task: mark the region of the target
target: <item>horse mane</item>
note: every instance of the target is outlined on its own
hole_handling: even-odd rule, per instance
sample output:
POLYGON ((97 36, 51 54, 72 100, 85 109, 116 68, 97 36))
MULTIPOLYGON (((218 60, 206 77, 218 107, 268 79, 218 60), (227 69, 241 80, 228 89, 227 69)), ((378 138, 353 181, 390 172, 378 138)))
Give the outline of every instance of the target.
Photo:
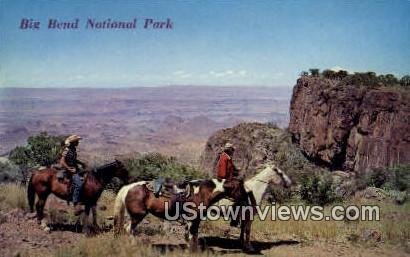
POLYGON ((118 165, 118 161, 115 161, 108 163, 93 169, 93 172, 90 173, 92 176, 98 179, 102 179, 102 180, 106 181, 112 178, 113 176, 113 168, 117 166, 118 165))
POLYGON ((263 168, 262 171, 261 171, 248 180, 249 182, 254 181, 258 179, 260 179, 267 175, 270 171, 269 169, 272 169, 270 170, 274 171, 273 166, 275 166, 275 165, 270 163, 266 163, 263 168))
POLYGON ((112 168, 113 166, 117 165, 117 161, 113 161, 113 162, 106 164, 105 164, 94 169, 94 171, 97 175, 101 175, 101 173, 105 172, 107 170, 112 168))

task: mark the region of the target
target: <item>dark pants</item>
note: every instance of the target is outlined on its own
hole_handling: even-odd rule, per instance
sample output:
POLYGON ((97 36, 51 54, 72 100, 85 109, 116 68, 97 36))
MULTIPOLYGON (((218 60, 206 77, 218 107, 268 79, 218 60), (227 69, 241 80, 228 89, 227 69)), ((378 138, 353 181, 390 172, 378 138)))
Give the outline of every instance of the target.
POLYGON ((154 190, 154 195, 158 198, 160 194, 163 184, 165 181, 165 179, 161 177, 160 177, 155 180, 154 181, 154 186, 153 184, 154 190))
POLYGON ((83 184, 84 184, 83 179, 77 172, 76 174, 74 174, 72 178, 73 188, 73 194, 72 199, 74 204, 76 204, 79 202, 80 198, 80 196, 83 184))

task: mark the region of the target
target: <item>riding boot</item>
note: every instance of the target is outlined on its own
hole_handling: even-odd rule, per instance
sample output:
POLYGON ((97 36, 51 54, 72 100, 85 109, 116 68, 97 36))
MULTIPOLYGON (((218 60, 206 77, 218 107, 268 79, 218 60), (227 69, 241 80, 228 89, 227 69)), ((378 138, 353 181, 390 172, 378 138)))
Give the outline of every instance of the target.
POLYGON ((72 181, 74 186, 73 195, 73 200, 75 211, 75 215, 80 215, 83 210, 81 205, 79 205, 80 199, 81 190, 83 182, 82 183, 82 178, 77 174, 75 174, 72 181))

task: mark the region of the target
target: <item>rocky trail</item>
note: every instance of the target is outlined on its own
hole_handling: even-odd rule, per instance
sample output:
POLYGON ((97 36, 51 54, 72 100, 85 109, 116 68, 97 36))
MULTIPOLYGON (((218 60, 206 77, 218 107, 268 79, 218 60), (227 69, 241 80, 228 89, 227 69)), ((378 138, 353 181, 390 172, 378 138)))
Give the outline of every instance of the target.
MULTIPOLYGON (((55 250, 63 245, 72 244, 84 238, 84 235, 76 231, 76 226, 66 226, 64 227, 60 225, 51 226, 51 231, 47 231, 45 230, 37 224, 35 213, 30 213, 21 209, 14 209, 5 213, 0 210, 0 256, 23 256, 27 254, 38 256, 47 256, 55 250)), ((55 209, 64 213, 68 206, 54 199, 53 198, 50 202, 55 209)))

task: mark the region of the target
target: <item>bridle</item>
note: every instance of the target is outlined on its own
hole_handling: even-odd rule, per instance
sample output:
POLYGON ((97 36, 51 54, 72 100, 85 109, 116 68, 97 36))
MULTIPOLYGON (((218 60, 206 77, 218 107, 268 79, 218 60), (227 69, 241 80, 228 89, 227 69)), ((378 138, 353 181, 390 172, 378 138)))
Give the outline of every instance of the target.
MULTIPOLYGON (((280 176, 283 182, 285 180, 284 177, 284 176, 283 172, 279 172, 275 171, 280 176)), ((266 181, 258 179, 256 179, 256 181, 267 184, 270 184, 270 181, 266 181)))
POLYGON ((256 179, 256 181, 261 182, 267 184, 271 183, 269 182, 271 181, 265 181, 258 179, 256 179))

